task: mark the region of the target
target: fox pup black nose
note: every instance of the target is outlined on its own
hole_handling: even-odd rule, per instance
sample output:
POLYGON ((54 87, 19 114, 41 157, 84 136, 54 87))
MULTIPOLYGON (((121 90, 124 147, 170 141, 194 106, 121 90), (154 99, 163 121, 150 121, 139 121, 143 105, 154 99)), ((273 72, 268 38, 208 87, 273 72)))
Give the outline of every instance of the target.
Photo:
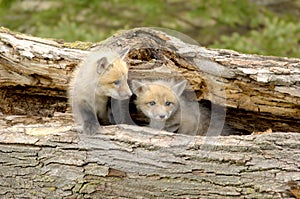
POLYGON ((161 120, 162 119, 166 118, 166 115, 160 115, 161 120))

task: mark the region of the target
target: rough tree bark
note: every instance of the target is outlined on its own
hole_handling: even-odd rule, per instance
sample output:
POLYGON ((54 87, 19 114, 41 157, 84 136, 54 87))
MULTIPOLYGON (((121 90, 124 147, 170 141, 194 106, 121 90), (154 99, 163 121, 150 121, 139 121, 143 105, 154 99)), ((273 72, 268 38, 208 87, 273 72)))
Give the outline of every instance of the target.
POLYGON ((135 29, 119 33, 98 44, 80 43, 68 43, 13 33, 3 27, 0 31, 0 112, 0 151, 1 155, 0 178, 0 195, 6 198, 24 198, 29 197, 52 198, 198 198, 294 198, 299 191, 300 171, 300 134, 290 132, 299 132, 300 104, 300 59, 271 57, 241 54, 235 51, 208 49, 187 43, 160 31, 144 28, 135 29), (215 137, 186 136, 157 131, 142 127, 124 125, 103 127, 104 133, 91 137, 76 133, 72 129, 73 120, 67 109, 66 90, 73 70, 90 50, 101 45, 107 45, 113 48, 122 48, 129 45, 131 50, 126 60, 130 67, 130 78, 185 77, 190 83, 189 90, 195 92, 199 100, 203 99, 227 108, 228 124, 238 129, 249 132, 270 128, 281 133, 258 135, 215 137), (21 113, 25 116, 13 116, 21 113))
MULTIPOLYGON (((299 159, 300 159, 299 133, 280 133, 259 135, 206 137, 181 135, 157 131, 142 127, 121 125, 105 127, 103 134, 89 137, 70 131, 71 125, 66 125, 66 114, 47 121, 38 120, 45 125, 30 124, 26 125, 16 125, 5 129, 0 135, 0 152, 1 156, 0 179, 0 195, 5 198, 294 198, 292 192, 296 193, 300 177, 299 159), (296 184, 292 187, 288 186, 296 184)), ((21 118, 7 118, 3 120, 16 120, 21 118)))
POLYGON ((137 29, 119 33, 99 44, 77 43, 64 43, 56 41, 37 38, 10 32, 2 28, 0 32, 0 83, 2 92, 0 98, 1 112, 7 114, 28 114, 51 115, 56 111, 63 111, 67 110, 66 99, 66 91, 72 72, 79 62, 87 55, 88 51, 82 49, 92 49, 98 46, 105 45, 115 48, 130 47, 131 51, 127 61, 130 66, 130 78, 140 79, 149 78, 182 76, 188 80, 193 90, 197 95, 198 99, 204 99, 227 108, 228 112, 227 119, 229 124, 238 129, 250 132, 257 130, 262 131, 271 128, 275 131, 298 131, 300 124, 300 83, 300 59, 271 57, 243 54, 227 50, 214 50, 189 44, 161 32, 149 29, 137 29))

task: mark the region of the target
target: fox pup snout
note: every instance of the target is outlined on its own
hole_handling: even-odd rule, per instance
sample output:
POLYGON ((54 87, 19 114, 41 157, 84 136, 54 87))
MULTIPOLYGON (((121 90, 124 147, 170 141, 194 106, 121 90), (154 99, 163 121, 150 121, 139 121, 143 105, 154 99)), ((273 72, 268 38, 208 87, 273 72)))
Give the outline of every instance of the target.
POLYGON ((141 109, 147 117, 157 120, 167 120, 171 115, 174 111, 175 105, 174 107, 174 102, 170 102, 169 100, 154 100, 153 98, 153 101, 147 102, 144 107, 140 107, 141 109))
POLYGON ((108 96, 110 96, 115 99, 121 100, 128 99, 132 94, 132 93, 127 83, 127 78, 123 77, 120 79, 118 79, 113 82, 110 88, 107 89, 106 94, 108 96))

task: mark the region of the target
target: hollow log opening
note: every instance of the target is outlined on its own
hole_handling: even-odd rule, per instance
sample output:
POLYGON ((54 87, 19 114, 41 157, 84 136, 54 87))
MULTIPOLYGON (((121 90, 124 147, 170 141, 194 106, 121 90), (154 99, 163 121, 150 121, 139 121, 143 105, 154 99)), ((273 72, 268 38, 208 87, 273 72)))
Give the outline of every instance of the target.
MULTIPOLYGON (((237 134, 249 134, 255 131, 264 131, 270 128, 274 131, 287 132, 298 132, 300 124, 299 59, 292 59, 240 54, 236 52, 227 50, 214 50, 182 42, 181 40, 156 30, 145 28, 140 28, 122 32, 96 45, 91 46, 91 49, 107 46, 117 49, 127 47, 131 49, 125 60, 129 66, 129 82, 133 79, 141 80, 146 79, 186 79, 189 83, 186 93, 195 94, 199 103, 208 108, 217 105, 226 109, 226 121, 228 125, 235 129, 237 134)), ((55 112, 69 112, 69 106, 67 102, 67 91, 69 82, 75 67, 84 59, 88 52, 84 50, 65 48, 66 45, 54 41, 42 40, 36 41, 34 37, 23 35, 15 35, 3 28, 1 35, 2 48, 0 60, 1 88, 0 99, 0 111, 4 114, 20 114, 44 116, 52 117, 55 112), (17 44, 19 48, 14 48, 17 44), (27 46, 32 46, 30 50, 27 46), (43 52, 38 51, 43 48, 43 52)), ((148 120, 133 109, 132 117, 143 124, 148 120)))

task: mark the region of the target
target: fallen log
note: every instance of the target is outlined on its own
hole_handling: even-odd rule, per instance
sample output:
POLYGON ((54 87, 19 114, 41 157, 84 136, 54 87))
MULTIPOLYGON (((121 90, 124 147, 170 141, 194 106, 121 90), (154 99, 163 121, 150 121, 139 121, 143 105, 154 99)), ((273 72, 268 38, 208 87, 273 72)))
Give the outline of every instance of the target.
POLYGON ((129 79, 164 78, 182 76, 188 80, 191 91, 196 93, 198 100, 206 100, 227 108, 227 121, 232 127, 246 132, 263 131, 271 127, 274 131, 291 132, 298 131, 300 124, 300 90, 299 86, 300 76, 300 59, 252 55, 248 55, 228 50, 210 49, 186 43, 161 31, 145 28, 140 28, 119 33, 98 44, 80 43, 64 43, 59 41, 38 38, 11 32, 4 28, 0 30, 0 82, 1 88, 0 105, 2 114, 12 114, 51 115, 56 111, 63 112, 67 110, 66 93, 72 72, 75 68, 87 55, 90 50, 104 45, 117 49, 127 47, 131 49, 126 61, 130 66, 129 79))
POLYGON ((2 117, 2 121, 28 121, 28 124, 16 124, 6 128, 0 135, 0 151, 1 157, 0 176, 0 195, 5 198, 69 198, 286 198, 294 198, 289 183, 295 183, 299 185, 300 175, 300 156, 299 133, 279 133, 259 135, 206 137, 200 136, 190 136, 175 134, 143 127, 123 125, 104 127, 103 133, 95 136, 88 136, 72 131, 72 116, 65 114, 56 115, 51 120, 39 119, 40 123, 36 124, 31 120, 19 116, 14 118, 10 116, 2 117))
POLYGON ((283 58, 241 54, 237 52, 226 50, 209 49, 184 42, 163 32, 146 28, 139 28, 119 33, 98 44, 80 43, 66 43, 49 39, 43 39, 17 33, 0 28, 0 151, 1 155, 0 178, 0 195, 6 198, 46 198, 50 196, 56 198, 217 198, 295 198, 299 190, 300 172, 299 117, 300 119, 299 70, 300 60, 295 58, 283 58), (209 137, 180 135, 131 125, 104 126, 102 134, 92 136, 79 134, 73 130, 73 120, 67 102, 66 93, 72 72, 75 68, 87 55, 89 51, 103 45, 118 49, 129 46, 131 50, 126 60, 130 67, 129 79, 183 77, 189 81, 189 91, 194 92, 199 100, 212 103, 227 109, 227 123, 235 129, 249 133, 257 129, 263 135, 247 135, 215 136, 209 137), (264 131, 270 127, 272 131, 264 131))

